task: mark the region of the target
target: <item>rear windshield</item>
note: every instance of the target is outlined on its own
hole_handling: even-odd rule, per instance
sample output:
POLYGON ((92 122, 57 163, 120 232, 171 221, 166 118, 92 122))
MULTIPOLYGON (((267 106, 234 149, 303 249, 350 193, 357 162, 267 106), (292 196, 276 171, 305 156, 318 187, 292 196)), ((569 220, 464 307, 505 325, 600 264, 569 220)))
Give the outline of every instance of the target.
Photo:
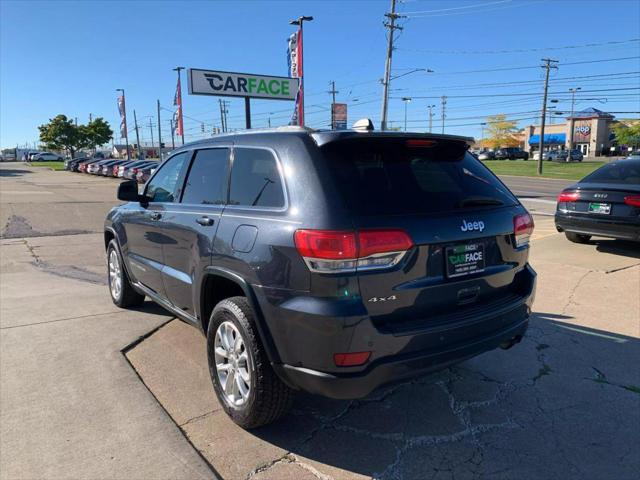
POLYGON ((419 145, 425 140, 409 140, 405 138, 354 139, 331 143, 322 148, 331 172, 349 208, 359 215, 429 213, 436 213, 475 208, 483 208, 515 205, 517 201, 501 182, 482 164, 466 152, 466 143, 441 140, 430 146, 419 145))
POLYGON ((640 185, 640 161, 630 160, 608 164, 600 168, 583 179, 580 183, 606 183, 615 184, 636 185, 640 185))

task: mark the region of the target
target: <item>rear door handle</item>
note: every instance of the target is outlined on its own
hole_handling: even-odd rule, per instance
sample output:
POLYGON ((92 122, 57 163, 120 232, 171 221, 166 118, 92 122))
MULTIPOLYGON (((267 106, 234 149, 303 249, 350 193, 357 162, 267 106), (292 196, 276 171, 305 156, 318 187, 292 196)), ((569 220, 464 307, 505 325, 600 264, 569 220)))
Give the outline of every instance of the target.
POLYGON ((196 218, 196 222, 203 226, 211 226, 214 224, 214 220, 212 218, 205 216, 204 216, 197 219, 196 218))
POLYGON ((157 212, 151 212, 150 214, 150 218, 153 220, 159 220, 161 217, 162 216, 161 213, 157 212))

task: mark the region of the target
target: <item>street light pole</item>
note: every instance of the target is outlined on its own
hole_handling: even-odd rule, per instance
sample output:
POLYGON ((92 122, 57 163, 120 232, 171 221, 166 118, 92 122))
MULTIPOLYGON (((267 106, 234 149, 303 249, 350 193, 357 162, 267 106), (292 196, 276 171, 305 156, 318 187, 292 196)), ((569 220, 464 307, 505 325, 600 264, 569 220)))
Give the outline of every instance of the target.
POLYGON ((126 146, 127 160, 130 160, 129 144, 128 139, 128 135, 126 119, 126 109, 125 90, 123 89, 116 89, 116 91, 122 92, 123 109, 124 115, 124 127, 126 146))
POLYGON ((306 21, 313 21, 313 16, 300 16, 298 19, 289 21, 289 24, 299 26, 298 44, 300 45, 299 57, 298 59, 300 66, 300 70, 302 73, 299 78, 300 82, 300 97, 299 99, 300 103, 299 110, 300 108, 300 113, 298 121, 300 126, 304 126, 304 115, 305 111, 304 106, 304 57, 303 50, 304 46, 303 41, 303 23, 306 21))
POLYGON ((572 159, 570 158, 571 154, 571 150, 573 149, 573 130, 574 132, 573 120, 575 100, 575 93, 581 89, 581 86, 576 88, 570 88, 569 91, 572 95, 571 106, 571 113, 568 119, 569 129, 570 130, 569 135, 569 149, 567 157, 568 162, 572 159))
POLYGON ((486 122, 482 122, 481 125, 481 147, 484 148, 483 146, 484 134, 484 129, 487 123, 486 122))
POLYGON ((402 99, 401 99, 404 103, 404 130, 406 133, 407 129, 407 105, 410 101, 411 103, 411 97, 402 97, 402 99))

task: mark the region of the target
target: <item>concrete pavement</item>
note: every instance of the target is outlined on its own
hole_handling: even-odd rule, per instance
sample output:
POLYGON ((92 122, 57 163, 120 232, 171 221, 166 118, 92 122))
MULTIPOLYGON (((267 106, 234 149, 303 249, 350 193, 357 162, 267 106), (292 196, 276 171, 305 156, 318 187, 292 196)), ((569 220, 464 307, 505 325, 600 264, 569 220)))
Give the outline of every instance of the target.
MULTIPOLYGON (((531 261, 540 276, 531 327, 524 341, 509 351, 493 351, 438 373, 378 391, 366 399, 352 402, 328 400, 300 393, 292 413, 278 424, 247 433, 229 421, 216 401, 207 370, 204 337, 149 303, 137 311, 121 311, 111 304, 104 280, 104 253, 100 233, 105 212, 115 203, 115 180, 24 167, 0 165, 0 212, 4 226, 0 248, 0 479, 47 478, 213 478, 208 461, 224 479, 361 479, 600 478, 632 479, 640 468, 640 372, 635 368, 640 358, 640 260, 636 245, 600 240, 587 245, 572 244, 554 230, 552 217, 536 215, 531 261), (60 203, 62 199, 74 203, 73 215, 60 203)), ((556 185, 519 179, 512 185, 542 200, 554 198, 556 185)))
MULTIPOLYGON (((122 311, 113 306, 106 289, 102 234, 79 234, 0 240, 0 479, 103 479, 212 478, 214 474, 141 382, 121 351, 130 344, 171 319, 163 310, 149 303, 137 311, 122 311)), ((46 199, 72 194, 60 184, 79 180, 64 173, 19 173, 25 182, 18 185, 15 178, 4 174, 6 166, 2 165, 0 188, 3 209, 9 208, 27 215, 25 223, 38 231, 61 233, 73 220, 67 214, 53 215, 46 199)), ((94 200, 104 190, 103 203, 113 204, 114 186, 93 188, 94 200)), ((75 220, 83 229, 94 230, 102 219, 92 216, 75 220)), ((100 214, 104 208, 99 201, 93 207, 77 206, 100 214)), ((73 195, 84 195, 79 187, 73 195)))
POLYGON ((367 399, 351 402, 330 400, 299 393, 293 412, 279 423, 250 433, 239 429, 227 418, 211 392, 204 338, 194 329, 178 321, 170 322, 127 354, 144 381, 195 445, 226 479, 370 479, 472 479, 491 478, 634 479, 640 466, 640 371, 634 367, 640 358, 640 255, 633 245, 603 241, 588 245, 572 245, 561 234, 536 235, 532 250, 532 263, 539 273, 538 292, 530 328, 524 341, 510 350, 490 352, 438 373, 378 391, 367 399))

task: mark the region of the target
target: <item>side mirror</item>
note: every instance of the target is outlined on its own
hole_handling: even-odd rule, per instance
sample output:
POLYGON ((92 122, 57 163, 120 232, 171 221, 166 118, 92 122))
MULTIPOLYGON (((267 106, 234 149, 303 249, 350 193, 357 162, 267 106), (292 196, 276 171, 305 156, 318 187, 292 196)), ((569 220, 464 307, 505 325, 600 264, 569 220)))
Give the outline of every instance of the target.
POLYGON ((134 180, 128 180, 121 183, 118 188, 117 194, 117 198, 120 200, 129 202, 130 201, 136 202, 141 201, 142 197, 138 192, 138 183, 134 180))

